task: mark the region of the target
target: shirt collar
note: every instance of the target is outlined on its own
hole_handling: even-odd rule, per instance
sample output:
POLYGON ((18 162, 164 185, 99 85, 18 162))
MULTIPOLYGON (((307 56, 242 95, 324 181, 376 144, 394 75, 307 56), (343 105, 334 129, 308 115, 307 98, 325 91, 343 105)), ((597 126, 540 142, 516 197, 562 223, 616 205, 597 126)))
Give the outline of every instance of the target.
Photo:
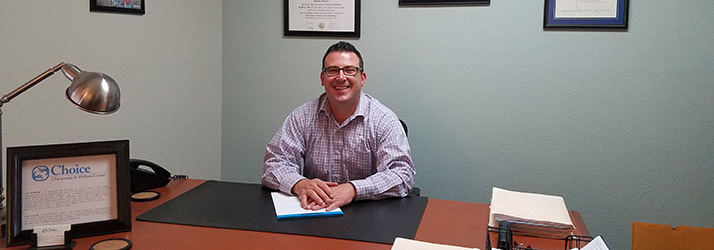
MULTIPOLYGON (((364 92, 360 92, 360 98, 355 112, 346 120, 349 121, 359 116, 365 117, 368 110, 368 103, 366 94, 364 92)), ((320 102, 319 111, 324 113, 327 117, 332 117, 333 115, 331 111, 329 103, 327 100, 327 94, 323 93, 320 97, 320 102)))

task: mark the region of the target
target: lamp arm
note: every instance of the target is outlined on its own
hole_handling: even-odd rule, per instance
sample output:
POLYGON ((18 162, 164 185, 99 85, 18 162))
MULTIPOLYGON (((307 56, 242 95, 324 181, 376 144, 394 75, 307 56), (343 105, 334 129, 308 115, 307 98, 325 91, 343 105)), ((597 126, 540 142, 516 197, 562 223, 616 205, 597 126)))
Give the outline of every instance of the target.
POLYGON ((0 98, 0 108, 3 104, 8 102, 25 91, 31 88, 37 84, 61 69, 66 63, 63 62, 49 69, 16 89, 0 98))

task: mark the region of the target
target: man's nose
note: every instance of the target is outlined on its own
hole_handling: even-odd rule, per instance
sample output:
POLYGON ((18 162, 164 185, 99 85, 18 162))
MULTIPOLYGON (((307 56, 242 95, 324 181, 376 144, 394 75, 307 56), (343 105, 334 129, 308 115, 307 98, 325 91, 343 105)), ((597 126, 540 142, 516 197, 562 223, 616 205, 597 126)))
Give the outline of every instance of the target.
POLYGON ((346 79, 347 78, 346 74, 345 74, 343 69, 340 69, 338 72, 338 75, 335 77, 342 80, 342 79, 346 79))

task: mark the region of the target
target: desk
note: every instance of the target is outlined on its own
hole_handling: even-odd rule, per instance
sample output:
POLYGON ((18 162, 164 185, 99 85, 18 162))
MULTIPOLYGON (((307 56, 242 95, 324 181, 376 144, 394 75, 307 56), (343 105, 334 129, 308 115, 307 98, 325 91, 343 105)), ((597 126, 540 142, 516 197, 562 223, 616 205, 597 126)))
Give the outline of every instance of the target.
MULTIPOLYGON (((81 250, 88 249, 94 243, 104 239, 115 238, 126 238, 133 242, 133 249, 282 249, 361 249, 390 250, 392 245, 375 243, 318 237, 242 230, 215 228, 137 221, 135 217, 201 184, 203 180, 188 179, 188 180, 171 181, 167 186, 156 189, 163 196, 158 200, 146 202, 132 202, 132 231, 77 239, 75 249, 81 250)), ((488 222, 489 208, 488 204, 443 200, 430 198, 415 237, 416 240, 460 246, 484 248, 486 239, 486 226, 488 222)), ((514 236, 515 241, 531 244, 534 248, 559 250, 564 249, 564 241, 514 236)), ((576 226, 578 235, 589 235, 579 212, 571 212, 571 216, 576 226)), ((27 245, 8 248, 0 246, 0 249, 28 249, 27 245)))

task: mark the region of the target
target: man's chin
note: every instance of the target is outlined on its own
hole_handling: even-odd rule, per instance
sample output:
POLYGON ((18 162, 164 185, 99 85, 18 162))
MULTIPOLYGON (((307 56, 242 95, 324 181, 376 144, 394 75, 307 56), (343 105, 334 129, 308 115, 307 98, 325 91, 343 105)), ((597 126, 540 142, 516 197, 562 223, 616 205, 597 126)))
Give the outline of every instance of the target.
POLYGON ((332 104, 344 104, 351 103, 353 99, 357 99, 353 97, 356 96, 355 95, 351 93, 343 94, 336 94, 332 93, 331 95, 328 95, 329 99, 332 104))

